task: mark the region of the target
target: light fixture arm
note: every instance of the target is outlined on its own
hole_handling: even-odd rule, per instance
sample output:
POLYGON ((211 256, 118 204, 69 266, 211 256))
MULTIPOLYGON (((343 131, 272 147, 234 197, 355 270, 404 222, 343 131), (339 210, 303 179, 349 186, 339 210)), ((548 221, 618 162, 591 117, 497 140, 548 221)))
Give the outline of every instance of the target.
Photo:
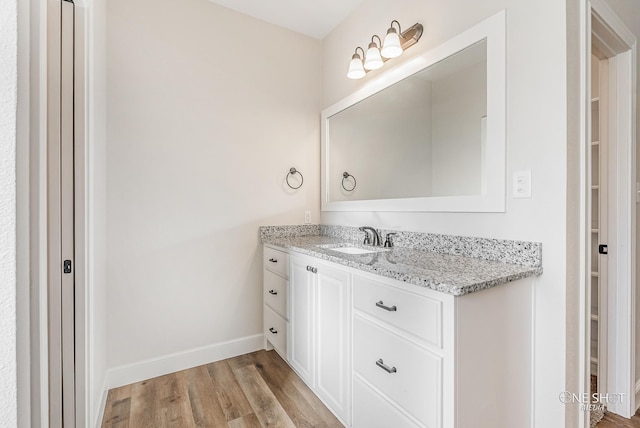
POLYGON ((370 43, 369 47, 371 47, 371 44, 375 44, 375 46, 378 48, 382 47, 382 42, 381 38, 377 35, 373 35, 371 39, 371 43, 370 43), (379 43, 378 42, 377 45, 374 41, 374 38, 377 38, 379 43))
POLYGON ((364 59, 365 55, 365 52, 363 48, 359 46, 355 48, 355 54, 353 55, 358 55, 358 48, 362 53, 363 54, 359 57, 362 59, 364 59))
POLYGON ((393 20, 390 25, 390 29, 394 28, 393 27, 393 24, 396 23, 398 27, 398 31, 397 32, 399 35, 402 34, 401 26, 399 22, 397 20, 393 20))

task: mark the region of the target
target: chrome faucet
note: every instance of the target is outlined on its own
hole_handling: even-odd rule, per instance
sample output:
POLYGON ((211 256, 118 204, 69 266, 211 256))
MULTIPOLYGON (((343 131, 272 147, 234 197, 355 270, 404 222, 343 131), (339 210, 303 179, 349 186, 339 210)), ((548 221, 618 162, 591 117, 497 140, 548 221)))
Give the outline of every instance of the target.
POLYGON ((359 230, 365 232, 365 238, 363 243, 366 244, 371 244, 374 246, 380 246, 381 244, 381 239, 379 234, 376 229, 366 226, 364 226, 359 228, 359 230), (371 231, 373 238, 373 243, 370 242, 369 236, 367 231, 371 231))

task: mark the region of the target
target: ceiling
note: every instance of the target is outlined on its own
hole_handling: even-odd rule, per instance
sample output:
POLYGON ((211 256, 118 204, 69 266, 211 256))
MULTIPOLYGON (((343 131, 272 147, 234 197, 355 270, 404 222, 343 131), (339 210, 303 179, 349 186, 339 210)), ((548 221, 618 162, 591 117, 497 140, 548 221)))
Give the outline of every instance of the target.
POLYGON ((350 14, 364 0, 325 0, 319 1, 297 0, 210 0, 212 2, 236 11, 317 39, 322 39, 336 26, 350 14))

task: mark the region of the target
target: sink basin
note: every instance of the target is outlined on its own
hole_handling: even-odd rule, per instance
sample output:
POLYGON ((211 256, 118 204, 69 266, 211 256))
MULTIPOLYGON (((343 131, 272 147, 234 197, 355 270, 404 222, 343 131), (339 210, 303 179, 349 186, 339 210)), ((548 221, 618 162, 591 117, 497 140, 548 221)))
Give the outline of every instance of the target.
POLYGON ((358 247, 351 245, 337 244, 329 245, 320 245, 319 247, 327 249, 345 254, 355 255, 370 254, 389 250, 385 248, 371 247, 358 247))

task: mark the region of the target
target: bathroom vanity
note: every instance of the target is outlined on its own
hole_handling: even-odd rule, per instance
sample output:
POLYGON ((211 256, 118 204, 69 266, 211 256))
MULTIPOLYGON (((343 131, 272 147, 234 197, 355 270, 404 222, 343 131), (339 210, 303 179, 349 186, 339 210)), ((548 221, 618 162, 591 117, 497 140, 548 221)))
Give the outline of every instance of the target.
POLYGON ((531 418, 532 296, 535 277, 541 273, 540 244, 419 234, 400 233, 396 240, 402 245, 389 248, 365 246, 352 237, 358 236, 357 229, 319 226, 316 235, 294 236, 298 233, 313 233, 299 227, 261 228, 264 247, 264 324, 265 348, 275 349, 339 419, 347 427, 504 427, 527 426, 531 418))

